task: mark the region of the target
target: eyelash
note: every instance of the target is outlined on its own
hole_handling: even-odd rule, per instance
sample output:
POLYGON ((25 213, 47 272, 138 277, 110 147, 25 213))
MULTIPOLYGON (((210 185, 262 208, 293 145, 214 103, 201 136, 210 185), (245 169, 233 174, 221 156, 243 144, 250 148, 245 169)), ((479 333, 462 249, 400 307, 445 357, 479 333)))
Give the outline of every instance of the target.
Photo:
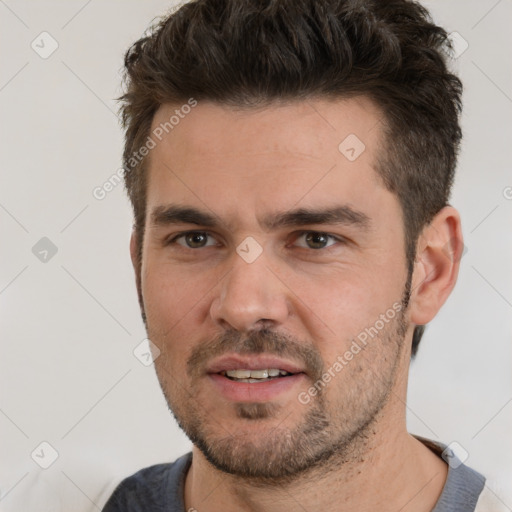
MULTIPOLYGON (((342 244, 346 244, 347 240, 342 237, 333 235, 326 232, 311 230, 304 230, 295 234, 294 241, 305 235, 310 234, 323 235, 336 242, 342 244)), ((203 234, 213 238, 215 238, 212 234, 207 231, 193 230, 179 233, 164 242, 164 246, 175 245, 180 245, 176 241, 188 235, 199 234, 203 234)), ((312 251, 327 251, 335 244, 332 244, 319 249, 315 249, 306 247, 299 247, 302 249, 308 249, 312 251)), ((211 246, 207 246, 195 248, 189 247, 185 245, 181 245, 183 248, 193 250, 204 249, 211 246)))

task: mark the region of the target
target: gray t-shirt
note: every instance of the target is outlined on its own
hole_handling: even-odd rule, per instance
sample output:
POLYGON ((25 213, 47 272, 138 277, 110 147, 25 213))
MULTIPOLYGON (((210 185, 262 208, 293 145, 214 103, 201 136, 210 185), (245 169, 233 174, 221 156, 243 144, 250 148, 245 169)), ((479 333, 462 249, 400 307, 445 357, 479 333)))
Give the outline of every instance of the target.
MULTIPOLYGON (((192 461, 192 453, 190 452, 177 459, 174 463, 159 464, 141 470, 121 482, 112 495, 103 509, 104 512, 185 512, 184 499, 184 489, 185 477, 192 461)), ((484 487, 485 478, 474 470, 462 464, 449 464, 447 479, 441 495, 432 512, 475 512, 478 499, 484 487)), ((439 456, 446 447, 440 443, 417 437, 422 442, 439 456)))

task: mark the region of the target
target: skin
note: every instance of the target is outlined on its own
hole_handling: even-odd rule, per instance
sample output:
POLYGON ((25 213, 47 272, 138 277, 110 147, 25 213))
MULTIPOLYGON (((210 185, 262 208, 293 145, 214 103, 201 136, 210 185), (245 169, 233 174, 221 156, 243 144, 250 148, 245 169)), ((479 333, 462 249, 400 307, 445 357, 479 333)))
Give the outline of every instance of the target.
MULTIPOLYGON (((305 510, 384 511, 430 511, 434 506, 446 481, 447 465, 405 430, 405 405, 413 326, 430 322, 455 286, 463 243, 458 212, 449 206, 440 211, 419 237, 408 307, 396 316, 305 405, 297 399, 348 349, 357 336, 403 299, 407 278, 402 211, 396 196, 385 188, 374 168, 382 143, 381 112, 368 98, 343 100, 316 99, 243 111, 202 101, 149 153, 147 211, 141 266, 137 264, 137 234, 132 235, 131 250, 142 307, 146 315, 148 336, 161 352, 155 363, 158 377, 173 414, 194 443, 193 461, 185 482, 185 506, 200 511, 275 511, 302 506, 305 510), (280 345, 283 359, 299 364, 306 374, 294 386, 266 402, 236 402, 223 396, 204 372, 209 360, 227 351, 272 353, 280 345), (323 223, 269 227, 262 220, 296 208, 319 210, 342 205, 365 215, 366 225, 323 223), (152 211, 171 205, 192 207, 214 216, 218 221, 214 228, 187 223, 153 223, 152 211), (348 134, 356 134, 367 149, 352 163, 337 148, 348 134), (250 235, 263 250, 256 260, 249 264, 235 250, 250 235), (187 231, 203 232, 190 248, 190 238, 175 238, 187 231), (312 245, 306 234, 313 232, 332 235, 312 245), (308 426, 317 429, 306 435, 308 426)), ((163 105, 155 115, 153 128, 170 118, 176 105, 163 105)))

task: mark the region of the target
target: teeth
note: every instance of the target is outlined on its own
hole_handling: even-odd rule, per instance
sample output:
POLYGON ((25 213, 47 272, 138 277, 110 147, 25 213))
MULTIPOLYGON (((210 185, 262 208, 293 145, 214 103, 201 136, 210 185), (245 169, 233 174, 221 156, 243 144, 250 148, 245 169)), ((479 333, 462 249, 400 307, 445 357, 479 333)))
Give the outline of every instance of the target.
POLYGON ((250 373, 250 378, 263 379, 268 378, 269 375, 268 370, 251 370, 250 373))
POLYGON ((289 373, 283 370, 277 369, 251 370, 247 369, 240 369, 236 370, 231 370, 223 372, 222 373, 229 377, 237 379, 250 379, 250 382, 254 382, 258 379, 266 379, 269 377, 277 377, 281 375, 289 375, 289 373))
POLYGON ((250 378, 251 376, 251 370, 229 370, 231 371, 226 371, 226 375, 230 377, 239 378, 250 378))

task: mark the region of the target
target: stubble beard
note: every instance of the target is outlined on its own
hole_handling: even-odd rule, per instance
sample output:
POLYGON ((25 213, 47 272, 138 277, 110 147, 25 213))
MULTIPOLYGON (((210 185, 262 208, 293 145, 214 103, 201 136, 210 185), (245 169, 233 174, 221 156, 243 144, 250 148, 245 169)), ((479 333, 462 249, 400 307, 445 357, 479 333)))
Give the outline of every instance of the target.
MULTIPOLYGON (((193 397, 198 396, 195 384, 188 391, 165 371, 165 361, 156 362, 157 374, 171 412, 184 432, 210 463, 219 470, 263 486, 289 483, 301 475, 318 476, 340 469, 341 465, 364 460, 381 414, 393 391, 403 351, 406 328, 404 307, 368 345, 322 389, 305 405, 301 420, 292 428, 285 426, 287 415, 276 403, 237 403, 233 405, 240 427, 229 432, 220 426, 193 397), (244 432, 243 422, 261 423, 261 432, 255 436, 253 428, 244 432), (328 398, 324 390, 335 385, 338 378, 338 393, 334 393, 328 398), (275 426, 277 416, 284 419, 275 426)), ((305 344, 264 329, 245 336, 235 331, 228 331, 194 351, 188 362, 188 375, 199 375, 206 361, 228 351, 243 353, 270 353, 297 358, 297 351, 308 368, 308 375, 314 376, 310 385, 318 381, 325 370, 324 364, 316 350, 305 348, 305 344)), ((200 379, 190 379, 194 383, 200 379)))

